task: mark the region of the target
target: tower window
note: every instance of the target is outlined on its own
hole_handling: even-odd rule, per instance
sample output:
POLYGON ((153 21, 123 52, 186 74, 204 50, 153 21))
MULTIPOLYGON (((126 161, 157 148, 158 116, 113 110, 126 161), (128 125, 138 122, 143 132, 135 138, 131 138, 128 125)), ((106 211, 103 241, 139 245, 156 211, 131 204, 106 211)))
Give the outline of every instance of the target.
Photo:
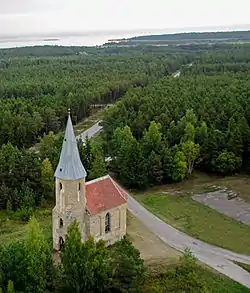
POLYGON ((62 185, 61 181, 59 185, 60 189, 61 191, 62 189, 62 185))
POLYGON ((63 228, 63 221, 61 217, 59 223, 59 228, 63 228))
POLYGON ((109 231, 111 230, 110 227, 111 229, 110 224, 110 213, 107 213, 105 217, 105 233, 111 232, 109 231))
POLYGON ((79 192, 81 189, 81 183, 79 183, 78 188, 79 192))
POLYGON ((60 237, 59 240, 59 251, 61 251, 61 249, 62 249, 64 245, 64 241, 62 237, 60 237))

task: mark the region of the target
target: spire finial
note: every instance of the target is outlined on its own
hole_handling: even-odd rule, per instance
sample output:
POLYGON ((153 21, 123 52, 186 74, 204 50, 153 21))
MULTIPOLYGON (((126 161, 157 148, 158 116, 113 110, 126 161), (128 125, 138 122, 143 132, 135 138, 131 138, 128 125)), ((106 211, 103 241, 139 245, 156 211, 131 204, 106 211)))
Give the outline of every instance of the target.
POLYGON ((71 110, 72 109, 68 108, 68 116, 70 116, 71 110))

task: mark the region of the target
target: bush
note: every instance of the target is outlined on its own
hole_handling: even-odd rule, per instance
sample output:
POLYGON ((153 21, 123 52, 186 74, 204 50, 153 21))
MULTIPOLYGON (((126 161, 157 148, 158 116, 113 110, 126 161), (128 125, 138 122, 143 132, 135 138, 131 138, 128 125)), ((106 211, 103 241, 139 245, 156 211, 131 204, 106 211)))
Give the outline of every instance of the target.
POLYGON ((197 262, 196 264, 196 259, 189 250, 186 250, 184 254, 180 259, 180 264, 174 269, 168 270, 167 277, 166 292, 180 293, 187 292, 204 293, 208 292, 205 282, 200 277, 198 273, 199 272, 197 262))
POLYGON ((23 184, 20 193, 20 208, 18 212, 18 213, 20 220, 24 221, 28 221, 33 214, 34 213, 35 205, 35 195, 32 189, 31 189, 27 186, 23 184))
POLYGON ((125 237, 120 241, 115 244, 112 248, 111 253, 112 251, 112 267, 113 271, 112 282, 112 292, 140 292, 141 287, 145 281, 146 275, 146 269, 144 265, 144 261, 141 259, 139 250, 136 249, 129 240, 125 237))
POLYGON ((215 160, 213 163, 214 166, 216 171, 223 174, 231 174, 235 172, 241 168, 242 164, 242 159, 234 154, 234 153, 226 151, 224 151, 219 154, 219 155, 215 160))

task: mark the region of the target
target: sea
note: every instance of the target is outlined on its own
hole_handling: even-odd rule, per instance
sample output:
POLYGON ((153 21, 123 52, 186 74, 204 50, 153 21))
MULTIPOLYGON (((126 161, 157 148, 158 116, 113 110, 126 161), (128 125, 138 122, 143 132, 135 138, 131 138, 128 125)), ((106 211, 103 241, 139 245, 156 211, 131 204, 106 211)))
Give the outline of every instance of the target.
POLYGON ((159 34, 179 33, 186 32, 224 31, 241 30, 250 30, 250 24, 246 25, 240 25, 215 27, 190 27, 182 28, 150 29, 137 29, 128 31, 89 31, 53 33, 30 35, 15 36, 1 35, 0 31, 0 48, 7 48, 20 47, 42 45, 74 46, 100 46, 108 42, 108 40, 128 38, 136 36, 159 34))
POLYGON ((70 35, 71 34, 46 35, 38 36, 40 35, 32 36, 0 36, 0 48, 10 48, 31 46, 44 45, 72 46, 100 46, 106 43, 110 40, 117 39, 128 38, 140 35, 151 34, 151 31, 143 32, 139 32, 133 31, 135 32, 126 32, 106 33, 100 32, 79 34, 75 35, 74 34, 70 35))

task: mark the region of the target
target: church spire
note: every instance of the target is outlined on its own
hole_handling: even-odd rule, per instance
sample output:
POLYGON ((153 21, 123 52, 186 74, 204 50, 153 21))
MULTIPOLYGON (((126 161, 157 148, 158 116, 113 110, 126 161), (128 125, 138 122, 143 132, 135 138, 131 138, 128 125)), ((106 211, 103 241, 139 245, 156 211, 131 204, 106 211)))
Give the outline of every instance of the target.
POLYGON ((67 180, 75 180, 83 178, 85 178, 87 174, 86 173, 85 169, 80 159, 79 153, 78 151, 77 142, 75 137, 71 119, 70 114, 70 109, 68 109, 68 119, 65 134, 61 152, 59 163, 55 172, 54 176, 60 179, 67 180))

